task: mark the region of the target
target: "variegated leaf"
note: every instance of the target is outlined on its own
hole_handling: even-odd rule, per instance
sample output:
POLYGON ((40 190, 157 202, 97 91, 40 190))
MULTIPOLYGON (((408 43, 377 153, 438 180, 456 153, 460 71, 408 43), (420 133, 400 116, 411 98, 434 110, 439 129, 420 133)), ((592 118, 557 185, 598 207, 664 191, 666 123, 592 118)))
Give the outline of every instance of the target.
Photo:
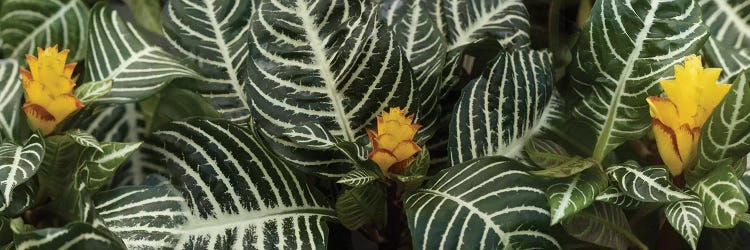
POLYGON ((36 192, 39 188, 37 183, 32 179, 16 187, 13 191, 11 198, 10 203, 4 206, 4 208, 0 208, 0 215, 9 218, 14 218, 20 216, 28 209, 35 205, 36 201, 36 192))
POLYGON ((287 138, 293 142, 307 148, 324 149, 328 149, 334 147, 340 140, 330 133, 322 126, 316 122, 314 123, 308 123, 288 129, 283 133, 287 138))
POLYGON ((498 41, 504 47, 526 46, 529 42, 529 30, 528 13, 521 0, 443 0, 441 5, 444 16, 445 30, 448 42, 448 50, 454 50, 482 39, 493 39, 498 41))
POLYGON ((635 199, 644 202, 672 202, 685 199, 690 199, 691 197, 681 190, 671 182, 670 173, 664 166, 655 166, 641 167, 634 161, 628 161, 626 162, 608 167, 606 171, 612 180, 619 188, 622 192, 635 199))
POLYGON ((599 201, 608 203, 616 205, 623 209, 635 209, 641 206, 642 202, 635 199, 631 197, 619 190, 618 186, 609 186, 596 197, 596 200, 599 201))
POLYGON ((84 3, 79 0, 7 0, 2 3, 0 15, 0 36, 2 40, 2 51, 4 56, 10 58, 23 59, 26 54, 36 55, 36 48, 57 45, 62 49, 70 49, 69 57, 74 61, 81 60, 86 53, 86 28, 89 12, 84 3))
POLYGON ((503 157, 484 157, 465 162, 441 172, 434 177, 404 200, 404 208, 407 216, 414 249, 534 249, 550 249, 561 248, 557 241, 545 231, 549 227, 550 215, 541 182, 525 172, 526 167, 519 163, 503 157))
POLYGON ((594 167, 586 170, 580 173, 567 178, 559 179, 554 180, 545 192, 550 203, 551 217, 551 225, 554 225, 566 218, 586 208, 593 203, 598 195, 607 188, 607 177, 600 168, 594 167))
POLYGON ((333 135, 351 143, 366 139, 366 129, 375 127, 376 116, 389 107, 403 107, 411 114, 418 112, 419 98, 408 62, 395 40, 387 29, 377 21, 376 10, 369 1, 330 0, 306 1, 283 0, 264 2, 253 16, 250 32, 250 58, 248 62, 248 91, 254 118, 257 122, 260 131, 278 154, 290 162, 317 173, 340 173, 350 169, 350 161, 327 150, 301 148, 282 136, 284 131, 314 120, 320 124, 333 135), (327 8, 331 11, 313 11, 327 8))
POLYGON ((45 147, 44 140, 40 133, 35 133, 28 138, 23 145, 19 145, 9 142, 2 143, 0 146, 0 190, 2 193, 2 199, 0 199, 0 211, 4 210, 11 205, 13 194, 13 190, 20 185, 29 180, 35 175, 45 155, 45 147))
POLYGON ((698 161, 694 167, 687 169, 685 176, 688 184, 692 184, 725 161, 732 164, 748 154, 750 151, 750 82, 750 71, 737 76, 729 91, 722 101, 714 110, 702 128, 698 151, 699 152, 698 161))
POLYGON ((140 142, 127 143, 111 142, 105 142, 101 144, 100 150, 94 152, 93 148, 87 148, 83 150, 78 160, 78 164, 88 164, 89 168, 90 180, 87 187, 92 190, 97 190, 103 186, 108 184, 119 167, 125 162, 138 150, 142 143, 140 142))
POLYGON ((599 161, 603 160, 608 153, 625 141, 641 137, 650 127, 651 120, 645 98, 649 96, 658 96, 661 90, 657 82, 673 75, 673 65, 681 63, 686 56, 696 53, 708 37, 708 28, 702 23, 700 5, 694 0, 603 0, 595 3, 590 16, 573 51, 573 62, 568 66, 569 78, 572 83, 574 91, 581 100, 575 105, 574 118, 586 126, 587 132, 594 135, 595 141, 586 142, 594 146, 593 157, 599 161))
POLYGON ((356 230, 366 225, 372 225, 378 228, 383 228, 388 221, 387 213, 388 211, 385 186, 375 183, 373 184, 365 185, 346 190, 338 197, 335 206, 338 217, 342 225, 351 230, 356 230))
POLYGON ((189 215, 186 203, 181 193, 168 183, 149 183, 149 185, 139 186, 128 186, 97 193, 93 198, 97 212, 106 227, 123 240, 128 249, 173 249, 178 241, 181 228, 189 215))
POLYGON ((74 95, 85 105, 91 104, 97 99, 110 93, 112 89, 113 84, 112 80, 105 80, 101 81, 85 83, 74 90, 74 95))
POLYGON ((613 249, 627 249, 632 243, 639 246, 641 250, 648 248, 635 237, 631 231, 628 219, 622 210, 618 207, 611 204, 597 202, 588 208, 574 215, 562 223, 563 228, 572 236, 578 239, 613 249))
POLYGON ((0 131, 2 131, 2 136, 11 140, 18 139, 17 129, 20 127, 25 118, 21 113, 21 97, 23 96, 22 85, 20 79, 19 63, 14 59, 1 59, 0 64, 0 131))
POLYGON ((147 153, 160 156, 159 160, 171 171, 173 180, 186 198, 190 209, 190 214, 181 230, 175 248, 220 249, 228 248, 241 249, 274 249, 297 248, 304 249, 325 248, 327 240, 326 221, 336 216, 333 210, 318 193, 306 184, 304 179, 283 161, 279 160, 263 143, 254 130, 249 130, 226 120, 193 119, 183 122, 173 122, 153 134, 141 148, 147 153))
POLYGON ((479 157, 501 155, 509 157, 517 157, 522 151, 525 144, 539 128, 539 120, 552 94, 552 71, 550 54, 544 51, 522 50, 517 50, 512 52, 502 52, 493 62, 492 66, 485 70, 481 77, 473 81, 463 89, 459 102, 455 105, 454 114, 451 121, 449 149, 451 154, 451 161, 453 165, 479 157))
POLYGON ((244 75, 245 66, 249 53, 248 37, 250 33, 250 18, 255 8, 252 0, 237 0, 233 1, 223 0, 169 0, 164 8, 163 17, 165 36, 174 49, 182 56, 197 66, 204 79, 189 86, 205 97, 225 117, 234 121, 247 121, 250 116, 250 101, 246 91, 244 75))
POLYGON ((739 222, 740 216, 746 212, 748 208, 748 203, 741 190, 740 190, 738 178, 730 168, 725 166, 715 167, 707 176, 690 187, 700 198, 706 215, 705 222, 705 226, 713 228, 732 228, 739 222))
POLYGON ((382 174, 376 164, 374 167, 360 167, 347 173, 337 180, 337 183, 343 184, 352 187, 358 187, 363 186, 376 181, 383 178, 382 174))
POLYGON ((704 53, 712 66, 717 67, 722 69, 722 74, 719 82, 727 82, 735 76, 750 68, 750 2, 743 0, 700 0, 700 4, 703 12, 703 18, 711 31, 711 36, 703 48, 704 53))
POLYGON ((136 29, 133 24, 123 21, 117 13, 105 3, 99 3, 91 11, 91 17, 89 23, 89 51, 86 61, 86 81, 96 81, 113 80, 113 86, 109 95, 99 98, 97 102, 118 103, 123 103, 139 101, 155 93, 173 79, 180 77, 198 77, 196 73, 179 62, 176 58, 159 47, 154 45, 146 40, 144 34, 136 29))
POLYGON ((73 222, 64 227, 39 229, 29 232, 25 232, 15 235, 13 244, 16 250, 64 249, 102 249, 123 250, 127 249, 122 240, 106 230, 84 222, 73 222))
POLYGON ((705 219, 703 206, 699 197, 694 194, 691 194, 692 198, 673 202, 665 207, 665 212, 667 219, 672 226, 688 243, 693 249, 697 249, 697 244, 703 227, 704 217, 705 219))
POLYGON ((99 141, 90 134, 79 130, 72 130, 74 131, 70 131, 66 132, 66 135, 73 139, 76 143, 84 147, 90 147, 95 149, 101 152, 103 152, 102 148, 100 145, 99 141))

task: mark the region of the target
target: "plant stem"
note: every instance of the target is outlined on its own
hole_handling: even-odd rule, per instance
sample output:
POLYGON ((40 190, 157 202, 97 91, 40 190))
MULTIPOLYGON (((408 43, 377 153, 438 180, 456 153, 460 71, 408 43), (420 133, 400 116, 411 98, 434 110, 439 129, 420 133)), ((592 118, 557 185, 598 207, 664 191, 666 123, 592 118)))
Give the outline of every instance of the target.
POLYGON ((379 249, 384 250, 394 250, 399 248, 402 241, 402 233, 405 226, 404 223, 404 216, 400 196, 399 187, 395 182, 388 186, 387 207, 387 214, 388 218, 386 227, 381 231, 383 236, 385 237, 385 241, 379 243, 379 249))

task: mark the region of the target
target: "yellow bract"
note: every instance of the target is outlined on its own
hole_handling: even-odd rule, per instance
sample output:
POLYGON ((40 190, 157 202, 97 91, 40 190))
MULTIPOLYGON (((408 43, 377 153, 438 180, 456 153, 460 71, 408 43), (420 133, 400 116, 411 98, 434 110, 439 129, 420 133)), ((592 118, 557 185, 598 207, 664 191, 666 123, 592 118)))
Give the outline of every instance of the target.
POLYGON ((55 126, 73 112, 79 109, 84 105, 71 93, 75 85, 75 80, 72 76, 76 63, 66 64, 66 60, 69 50, 58 51, 57 44, 53 47, 41 48, 37 50, 38 58, 31 55, 26 55, 29 70, 21 69, 22 80, 26 101, 22 108, 26 114, 30 124, 34 128, 40 129, 44 135, 48 135, 54 130, 55 126))
POLYGON ((368 135, 372 144, 373 151, 369 155, 370 159, 377 163, 381 169, 385 174, 392 173, 402 173, 408 165, 413 159, 413 155, 422 149, 414 143, 413 138, 421 125, 417 124, 412 124, 413 120, 413 115, 406 117, 405 115, 406 111, 398 107, 390 108, 390 112, 383 112, 382 115, 377 117, 377 132, 368 129, 368 135))
POLYGON ((669 80, 664 80, 660 82, 667 98, 657 97, 652 96, 647 98, 653 120, 653 130, 661 157, 674 176, 680 175, 686 167, 694 163, 696 156, 697 143, 701 132, 701 128, 712 112, 729 90, 731 85, 727 84, 716 84, 722 69, 714 68, 703 68, 700 56, 691 55, 687 58, 684 65, 674 65, 675 79, 669 80))

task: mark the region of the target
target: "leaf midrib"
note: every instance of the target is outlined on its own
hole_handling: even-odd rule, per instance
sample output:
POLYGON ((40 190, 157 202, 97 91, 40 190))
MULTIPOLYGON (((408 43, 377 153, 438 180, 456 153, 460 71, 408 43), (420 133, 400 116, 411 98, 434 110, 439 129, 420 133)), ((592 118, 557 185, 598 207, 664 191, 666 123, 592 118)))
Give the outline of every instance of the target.
POLYGON ((11 55, 11 57, 18 57, 24 53, 21 49, 26 47, 26 45, 33 39, 42 31, 46 29, 51 25, 56 22, 66 14, 71 8, 75 7, 79 0, 70 0, 69 3, 63 5, 62 3, 56 0, 52 0, 52 2, 57 4, 62 7, 53 15, 49 17, 40 25, 36 28, 30 33, 20 42, 16 46, 11 55))
POLYGON ((188 219, 189 223, 180 229, 180 233, 187 235, 202 235, 213 231, 210 229, 221 229, 223 231, 228 228, 234 228, 242 226, 247 226, 259 221, 266 221, 280 218, 314 216, 319 216, 336 218, 336 213, 332 209, 317 207, 291 207, 287 208, 276 208, 264 211, 247 211, 242 214, 220 214, 217 218, 205 219, 197 217, 192 217, 188 219))
POLYGON ((652 6, 644 20, 644 27, 640 30, 634 43, 635 48, 633 50, 625 63, 625 67, 622 71, 616 84, 615 92, 609 106, 607 117, 596 144, 593 156, 594 159, 601 163, 606 155, 608 146, 615 120, 617 116, 620 100, 625 90, 627 79, 632 73, 636 61, 640 56, 645 41, 655 18, 655 15, 661 1, 654 1, 652 6))

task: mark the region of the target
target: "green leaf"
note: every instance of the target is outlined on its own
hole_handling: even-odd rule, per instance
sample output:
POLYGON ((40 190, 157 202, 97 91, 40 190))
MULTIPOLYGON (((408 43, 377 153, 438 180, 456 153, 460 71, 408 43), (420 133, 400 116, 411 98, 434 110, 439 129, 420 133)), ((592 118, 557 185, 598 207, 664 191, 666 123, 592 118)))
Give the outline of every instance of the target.
POLYGON ((356 187, 345 191, 339 196, 336 202, 335 207, 339 220, 343 226, 351 230, 356 230, 366 225, 373 225, 377 228, 383 228, 387 222, 387 213, 386 194, 385 187, 378 183, 374 183, 356 187))
POLYGON ((263 5, 253 16, 250 34, 250 58, 247 65, 248 98, 252 100, 252 112, 261 133, 272 146, 275 152, 304 169, 327 174, 338 174, 340 169, 336 165, 345 165, 350 162, 338 154, 309 149, 296 145, 282 135, 286 130, 315 120, 332 134, 345 141, 356 142, 366 139, 366 129, 375 127, 378 114, 390 107, 402 107, 419 117, 420 94, 416 88, 409 63, 389 30, 379 22, 376 15, 377 9, 368 1, 323 0, 313 2, 285 0, 263 5), (330 9, 325 12, 312 11, 318 9, 330 9), (289 29, 289 25, 300 28, 289 29))
POLYGON ((553 180, 552 184, 547 188, 546 193, 551 209, 551 225, 554 225, 566 218, 588 207, 594 202, 597 195, 607 188, 607 177, 599 167, 590 168, 580 173, 567 178, 553 180))
POLYGON ((563 221, 562 225, 567 232, 572 236, 580 240, 615 249, 627 249, 631 244, 636 245, 641 249, 648 249, 631 231, 627 218, 621 209, 616 206, 610 204, 597 202, 588 208, 563 221))
POLYGON ((742 0, 700 0, 700 4, 703 12, 703 18, 705 22, 710 28, 711 36, 703 48, 703 51, 711 65, 722 69, 722 73, 720 82, 727 82, 732 78, 750 68, 750 50, 746 49, 750 47, 750 11, 746 1, 742 0))
POLYGON ((112 89, 113 84, 112 80, 105 80, 101 81, 85 83, 74 90, 74 94, 84 105, 88 105, 92 103, 100 97, 104 96, 110 93, 112 89))
POLYGON ((51 197, 57 197, 61 196, 69 185, 76 171, 77 165, 77 160, 83 147, 74 141, 70 136, 64 135, 58 135, 54 136, 49 136, 44 139, 45 143, 45 153, 38 175, 41 189, 40 191, 47 194, 51 197))
POLYGON ((113 86, 109 95, 99 98, 96 102, 109 103, 123 103, 139 101, 157 92, 170 81, 176 78, 183 77, 199 78, 197 73, 180 63, 176 58, 159 47, 145 40, 145 35, 128 22, 124 22, 116 12, 105 3, 98 3, 91 11, 91 17, 89 23, 89 52, 86 59, 86 81, 98 81, 113 80, 113 86))
POLYGON ((41 229, 30 232, 17 234, 14 238, 15 249, 21 250, 44 249, 110 249, 114 250, 119 249, 126 250, 126 247, 120 239, 113 235, 105 229, 99 228, 87 223, 75 222, 60 228, 49 228, 41 229))
POLYGON ((162 34, 161 6, 161 1, 145 0, 124 0, 124 1, 133 14, 136 22, 149 31, 158 34, 162 34))
POLYGON ((179 88, 169 87, 160 93, 157 106, 148 131, 155 131, 172 121, 177 121, 195 117, 220 118, 221 114, 216 111, 211 104, 201 96, 189 90, 179 88))
POLYGON ((563 178, 571 176, 577 174, 590 168, 596 166, 595 168, 600 168, 597 162, 590 158, 584 159, 578 157, 574 157, 559 165, 545 169, 541 170, 530 171, 530 173, 534 175, 547 177, 558 178, 563 178))
POLYGON ((688 168, 685 175, 688 185, 695 183, 700 178, 704 176, 717 166, 722 165, 721 162, 726 161, 733 163, 745 156, 750 152, 750 86, 748 79, 750 72, 747 72, 738 76, 732 85, 729 91, 722 101, 715 109, 702 128, 698 151, 699 153, 697 164, 692 168, 688 168))
POLYGON ((163 19, 165 36, 173 48, 184 58, 189 62, 198 66, 199 72, 205 77, 189 86, 194 89, 208 100, 225 117, 234 121, 246 121, 250 116, 251 102, 246 91, 246 81, 243 76, 249 53, 248 37, 250 33, 250 18, 254 12, 252 0, 221 1, 179 0, 169 0, 163 10, 163 19))
POLYGON ((639 201, 646 202, 672 202, 685 199, 690 199, 691 197, 685 193, 672 183, 670 179, 671 176, 668 170, 663 166, 653 166, 643 167, 639 166, 637 162, 631 161, 611 166, 606 171, 612 180, 619 188, 622 192, 639 201))
POLYGON ((106 142, 101 144, 101 151, 96 151, 91 148, 84 149, 81 153, 81 157, 78 158, 78 166, 84 166, 89 169, 90 179, 87 184, 87 188, 94 191, 100 189, 101 187, 109 184, 117 169, 133 154, 138 150, 142 143, 141 142, 129 143, 106 142))
POLYGON ((72 140, 81 146, 85 148, 89 147, 97 150, 101 152, 103 151, 99 143, 96 138, 94 138, 91 134, 77 130, 73 130, 65 133, 65 135, 69 136, 72 140))
POLYGON ((484 156, 492 156, 501 155, 509 157, 517 157, 521 152, 525 143, 532 137, 533 133, 539 129, 540 119, 545 107, 551 97, 553 85, 552 80, 551 54, 545 51, 521 50, 516 50, 511 52, 502 52, 492 61, 492 65, 486 69, 480 78, 474 80, 464 87, 459 102, 455 105, 454 114, 451 120, 449 149, 451 154, 451 163, 455 165, 464 161, 484 156))
POLYGON ((613 1, 596 1, 589 18, 573 51, 573 62, 568 66, 569 77, 574 91, 580 99, 575 106, 573 114, 574 120, 586 125, 587 133, 594 134, 595 141, 585 143, 595 145, 592 157, 601 162, 609 152, 627 140, 639 138, 649 130, 651 122, 647 104, 644 99, 648 96, 657 96, 662 92, 658 84, 659 80, 673 75, 673 65, 681 63, 686 56, 696 53, 703 44, 709 33, 701 18, 701 11, 695 0, 678 1, 674 0, 659 1, 641 0, 634 1, 615 0, 613 1))
POLYGON ((122 239, 129 249, 170 249, 175 247, 180 236, 180 230, 189 216, 186 202, 181 193, 168 183, 158 179, 147 179, 147 185, 141 186, 128 186, 97 193, 93 198, 97 211, 106 227, 122 239))
POLYGON ((298 144, 303 147, 317 149, 329 149, 335 146, 341 140, 332 134, 319 123, 315 122, 307 123, 288 129, 283 134, 291 141, 298 144))
POLYGON ((377 164, 371 161, 364 161, 357 165, 357 168, 347 173, 337 180, 337 183, 343 184, 354 188, 364 186, 368 184, 384 178, 383 174, 377 164))
POLYGON ((0 128, 3 138, 7 138, 11 140, 21 139, 23 135, 17 131, 22 127, 26 127, 25 117, 22 113, 21 109, 22 85, 20 79, 19 63, 14 59, 2 59, 0 62, 0 100, 4 100, 0 104, 0 128))
POLYGON ((597 196, 596 199, 598 201, 604 202, 616 205, 623 209, 634 209, 638 208, 642 205, 641 201, 635 199, 620 191, 616 185, 612 185, 608 187, 597 196))
POLYGON ((42 160, 45 156, 45 145, 41 134, 35 133, 30 136, 23 145, 18 145, 8 142, 0 144, 0 177, 3 181, 0 181, 0 190, 2 194, 0 201, 0 211, 3 211, 11 205, 15 188, 31 179, 39 169, 42 160))
POLYGON ((546 249, 561 248, 557 241, 544 230, 550 225, 550 214, 541 182, 526 172, 527 167, 515 161, 502 157, 484 157, 468 161, 440 172, 412 194, 404 198, 404 207, 412 237, 413 249, 500 249, 507 248, 516 249, 529 248, 546 249))
POLYGON ((36 193, 38 189, 38 185, 36 181, 30 180, 16 187, 12 195, 10 203, 2 209, 0 209, 0 215, 5 217, 12 218, 20 216, 28 209, 35 205, 36 201, 35 200, 36 193))
POLYGON ((701 198, 706 216, 705 225, 712 228, 731 228, 735 226, 740 219, 740 217, 748 208, 748 204, 740 189, 737 177, 729 167, 724 166, 720 166, 715 168, 706 176, 690 188, 701 198))
POLYGON ((394 38, 408 60, 414 74, 416 86, 418 93, 423 93, 420 99, 418 116, 414 120, 424 127, 418 132, 432 131, 438 117, 440 109, 438 105, 442 80, 442 72, 445 62, 445 56, 448 44, 438 26, 429 15, 423 1, 388 0, 383 2, 381 6, 385 21, 394 33, 394 38))
POLYGON ((13 239, 13 232, 11 228, 11 220, 5 217, 0 217, 0 246, 6 245, 7 244, 12 243, 13 239))
POLYGON ((526 9, 521 1, 513 0, 502 1, 484 0, 444 0, 442 8, 443 18, 448 44, 449 51, 458 49, 482 39, 490 39, 497 40, 503 47, 524 46, 529 45, 529 29, 528 14, 526 9))
POLYGON ((85 5, 79 0, 7 0, 2 3, 0 15, 0 26, 4 28, 0 32, 2 40, 2 52, 5 57, 23 59, 25 54, 36 55, 36 47, 45 47, 57 44, 60 50, 70 49, 69 61, 77 61, 82 59, 86 52, 85 44, 87 31, 86 24, 89 13, 85 5))
POLYGON ((191 119, 183 122, 174 122, 153 133, 142 147, 144 153, 152 155, 172 173, 172 181, 187 200, 190 210, 190 215, 181 230, 175 248, 194 248, 199 249, 232 248, 272 249, 287 248, 325 248, 327 241, 327 221, 336 217, 335 213, 317 191, 307 185, 304 178, 296 173, 285 162, 278 159, 262 142, 256 133, 226 120, 191 119))
POLYGON ((697 244, 702 230, 705 216, 703 206, 699 197, 694 194, 691 194, 692 198, 673 202, 665 207, 665 212, 667 219, 672 226, 688 243, 693 249, 697 249, 697 244))
POLYGON ((568 154, 567 150, 553 141, 544 139, 532 138, 528 142, 524 147, 524 150, 527 154, 529 159, 536 165, 545 169, 559 166, 571 160, 568 154))

